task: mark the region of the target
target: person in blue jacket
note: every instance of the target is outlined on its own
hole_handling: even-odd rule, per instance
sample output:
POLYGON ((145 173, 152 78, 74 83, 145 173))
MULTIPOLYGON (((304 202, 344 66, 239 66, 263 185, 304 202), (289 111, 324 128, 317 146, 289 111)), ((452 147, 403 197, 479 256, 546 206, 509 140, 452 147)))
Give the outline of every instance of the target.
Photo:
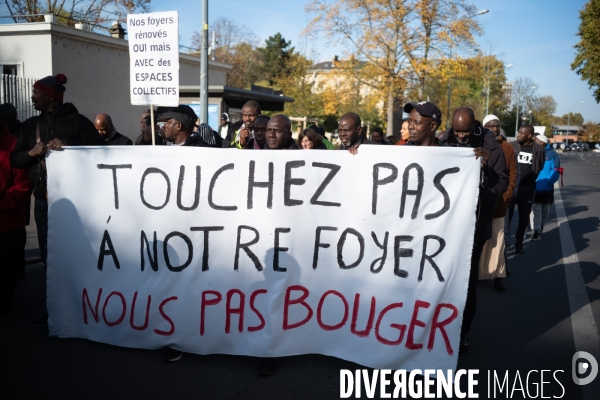
POLYGON ((554 184, 558 179, 560 175, 558 171, 560 167, 560 158, 556 152, 549 143, 545 135, 538 134, 535 138, 536 142, 544 147, 545 153, 545 161, 544 166, 536 181, 536 189, 532 206, 531 221, 531 227, 535 231, 531 239, 535 241, 541 240, 541 236, 548 217, 550 205, 554 203, 554 184))

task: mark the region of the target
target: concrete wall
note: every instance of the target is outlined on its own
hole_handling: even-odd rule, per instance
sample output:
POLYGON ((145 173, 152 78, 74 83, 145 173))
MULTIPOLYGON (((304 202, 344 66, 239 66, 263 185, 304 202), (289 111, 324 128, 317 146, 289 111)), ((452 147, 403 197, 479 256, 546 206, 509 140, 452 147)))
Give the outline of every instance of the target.
POLYGON ((32 23, 28 24, 0 25, 0 64, 20 64, 18 75, 29 77, 38 78, 46 76, 52 73, 51 55, 50 36, 45 23, 32 23))
MULTIPOLYGON (((102 112, 110 114, 118 131, 134 140, 140 133, 140 113, 147 107, 130 105, 129 92, 129 56, 128 41, 48 23, 0 25, 0 64, 16 63, 20 62, 23 67, 20 75, 41 78, 48 75, 61 73, 66 75, 68 79, 64 101, 73 103, 83 115, 93 120, 97 114, 102 112)), ((199 58, 180 54, 180 85, 200 84, 199 58)), ((209 85, 225 85, 226 73, 231 66, 216 62, 209 62, 209 85)))

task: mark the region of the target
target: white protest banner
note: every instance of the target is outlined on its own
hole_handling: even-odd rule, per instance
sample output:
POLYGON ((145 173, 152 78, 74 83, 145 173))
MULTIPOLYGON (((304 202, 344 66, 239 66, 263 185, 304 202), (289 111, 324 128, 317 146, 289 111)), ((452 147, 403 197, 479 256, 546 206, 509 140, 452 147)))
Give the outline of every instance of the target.
POLYGON ((47 158, 49 201, 48 309, 50 334, 59 337, 79 337, 122 346, 154 349, 167 346, 199 354, 220 353, 269 357, 316 353, 334 356, 375 368, 452 369, 456 367, 462 313, 466 297, 478 193, 479 165, 471 149, 376 146, 362 146, 355 157, 344 151, 248 151, 179 147, 114 147, 96 148, 75 147, 52 153, 47 158))
POLYGON ((177 106, 179 102, 179 61, 178 38, 178 13, 173 11, 142 14, 128 14, 127 20, 130 62, 130 88, 131 104, 136 105, 143 105, 158 104, 166 106, 177 106))

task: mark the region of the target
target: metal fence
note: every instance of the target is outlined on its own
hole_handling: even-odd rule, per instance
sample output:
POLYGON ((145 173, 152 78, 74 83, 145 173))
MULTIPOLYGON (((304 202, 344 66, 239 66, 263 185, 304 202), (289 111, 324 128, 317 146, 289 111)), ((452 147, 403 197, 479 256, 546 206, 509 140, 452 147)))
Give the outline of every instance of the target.
POLYGON ((1 74, 0 95, 0 104, 6 103, 10 103, 14 105, 18 112, 18 116, 21 121, 24 121, 29 118, 38 115, 38 111, 34 109, 31 101, 32 87, 37 79, 12 75, 7 75, 1 74))

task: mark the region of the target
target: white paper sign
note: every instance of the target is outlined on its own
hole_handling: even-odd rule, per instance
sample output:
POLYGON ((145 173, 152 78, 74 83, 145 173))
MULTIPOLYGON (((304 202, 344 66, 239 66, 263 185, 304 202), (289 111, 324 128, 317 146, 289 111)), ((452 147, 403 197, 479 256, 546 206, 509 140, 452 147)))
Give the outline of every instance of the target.
POLYGON ((136 105, 148 105, 152 104, 168 106, 177 106, 179 102, 179 61, 178 38, 178 13, 173 11, 142 14, 129 14, 127 18, 130 64, 130 86, 131 104, 136 105))
POLYGON ((50 334, 61 337, 79 337, 122 346, 154 349, 167 346, 199 354, 221 353, 258 356, 282 356, 313 353, 335 356, 375 368, 452 369, 456 367, 460 330, 467 289, 478 192, 479 163, 470 149, 379 146, 362 146, 355 157, 344 151, 255 151, 178 147, 106 147, 100 148, 75 147, 50 154, 47 160, 49 200, 48 306, 50 334))

